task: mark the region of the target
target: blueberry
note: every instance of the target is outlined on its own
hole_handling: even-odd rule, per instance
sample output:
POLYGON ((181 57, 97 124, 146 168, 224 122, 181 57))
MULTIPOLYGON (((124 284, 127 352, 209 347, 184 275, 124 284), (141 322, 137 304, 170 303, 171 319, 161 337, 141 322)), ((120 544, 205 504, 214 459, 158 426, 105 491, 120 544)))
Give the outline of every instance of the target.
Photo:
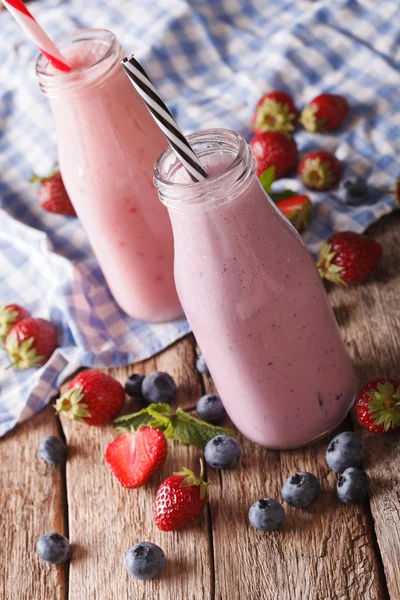
POLYGON ((208 394, 201 397, 197 403, 196 409, 198 414, 199 418, 205 421, 210 423, 217 424, 221 422, 224 418, 226 414, 224 407, 221 400, 217 395, 208 394))
POLYGON ((199 354, 199 355, 196 360, 196 367, 197 369, 201 374, 210 375, 210 373, 204 358, 203 354, 199 354))
POLYGON ((233 437, 224 435, 218 435, 207 442, 204 451, 204 457, 206 461, 211 467, 219 469, 230 468, 234 468, 237 464, 241 454, 241 447, 237 440, 233 437))
POLYGON ((43 439, 42 439, 39 445, 38 453, 41 458, 48 463, 53 465, 57 465, 61 464, 65 462, 67 450, 66 446, 63 441, 59 438, 54 436, 49 436, 43 439))
POLYGON ((176 393, 176 386, 172 378, 167 373, 161 372, 153 372, 145 377, 142 383, 142 394, 148 403, 169 403, 176 393))
POLYGON ((349 467, 361 467, 364 461, 364 443, 354 432, 344 432, 337 435, 330 443, 327 449, 326 456, 326 462, 331 469, 339 473, 343 472, 349 467))
POLYGON ((368 201, 369 192, 367 184, 361 177, 355 176, 349 176, 341 181, 338 191, 338 198, 342 204, 357 206, 368 201))
POLYGON ((368 493, 368 479, 366 474, 362 469, 351 467, 346 469, 340 477, 337 483, 337 490, 338 498, 344 503, 360 503, 365 499, 368 493))
POLYGON ((272 531, 278 528, 284 520, 285 516, 285 512, 281 504, 273 498, 265 498, 257 501, 258 502, 253 503, 249 510, 249 518, 250 522, 256 529, 264 531, 272 531))
POLYGON ((319 497, 321 491, 319 479, 313 474, 306 472, 297 472, 286 480, 282 488, 282 497, 290 506, 301 509, 307 507, 319 497))
POLYGON ((163 570, 165 566, 165 555, 162 549, 158 546, 149 542, 142 542, 135 545, 127 552, 125 562, 127 570, 132 577, 139 580, 149 580, 159 575, 163 570))
POLYGON ((67 561, 70 555, 70 544, 67 538, 55 532, 43 534, 36 543, 36 550, 38 555, 45 561, 54 564, 58 564, 67 561))
POLYGON ((142 397, 142 383, 145 377, 144 375, 136 374, 132 374, 127 378, 125 385, 125 392, 131 397, 142 397))

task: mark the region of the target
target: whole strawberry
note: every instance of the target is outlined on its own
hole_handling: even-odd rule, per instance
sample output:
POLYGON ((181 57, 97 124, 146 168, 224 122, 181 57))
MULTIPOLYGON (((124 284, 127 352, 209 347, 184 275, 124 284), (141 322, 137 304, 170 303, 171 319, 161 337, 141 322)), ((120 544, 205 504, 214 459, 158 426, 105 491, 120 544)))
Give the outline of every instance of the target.
POLYGON ((262 133, 268 131, 278 131, 289 137, 296 127, 298 116, 298 111, 290 94, 280 91, 273 91, 263 96, 259 101, 256 107, 253 119, 253 128, 256 133, 262 133))
POLYGON ((30 180, 33 183, 41 183, 38 193, 38 197, 39 203, 43 209, 49 212, 67 216, 76 216, 76 213, 65 188, 60 172, 53 169, 47 177, 40 177, 36 175, 33 175, 30 180))
POLYGON ((175 531, 191 523, 201 515, 207 502, 207 490, 208 484, 203 481, 203 463, 201 460, 201 471, 198 479, 191 470, 185 468, 181 471, 168 478, 162 483, 157 492, 154 507, 154 515, 156 524, 161 531, 175 531))
POLYGON ((56 325, 42 318, 35 318, 29 317, 16 323, 9 332, 6 338, 5 348, 9 355, 13 365, 19 369, 24 370, 33 367, 39 367, 46 363, 58 346, 56 325))
POLYGON ((56 402, 55 407, 57 413, 64 413, 68 418, 91 425, 104 425, 110 422, 114 418, 121 408, 123 404, 125 396, 125 392, 123 386, 111 376, 96 370, 87 370, 78 374, 69 384, 66 391, 56 402))
POLYGON ((305 129, 313 133, 318 132, 318 133, 329 132, 337 129, 344 121, 349 111, 349 106, 347 100, 343 97, 339 95, 329 94, 325 93, 320 95, 315 98, 303 109, 300 120, 305 129))
POLYGON ((9 332, 15 324, 22 320, 30 317, 30 313, 26 309, 19 305, 15 304, 10 304, 6 305, 0 306, 0 342, 4 342, 9 332))
POLYGON ((296 142, 293 138, 288 138, 283 134, 279 132, 264 132, 253 137, 250 142, 257 165, 257 175, 260 176, 263 172, 271 167, 275 168, 274 178, 277 179, 294 170, 298 162, 298 154, 296 142))
POLYGON ((309 188, 319 190, 327 190, 336 187, 340 180, 342 173, 342 164, 333 154, 323 151, 316 151, 308 154, 300 163, 298 169, 298 173, 305 185, 309 188))
POLYGON ((338 232, 329 237, 324 243, 321 249, 317 264, 321 277, 326 279, 336 284, 340 284, 344 285, 361 283, 368 279, 380 258, 382 253, 382 247, 374 240, 366 236, 353 232, 338 232))
POLYGON ((276 204, 279 209, 292 224, 299 233, 303 233, 310 225, 312 216, 312 204, 310 198, 306 195, 295 195, 277 202, 276 204))
POLYGON ((385 378, 377 378, 369 382, 361 391, 357 397, 355 404, 355 410, 358 423, 370 431, 377 433, 385 433, 394 431, 400 428, 400 382, 393 379, 385 378))
POLYGON ((137 433, 126 433, 120 436, 108 445, 105 454, 105 459, 115 477, 122 486, 126 488, 137 488, 145 484, 150 478, 153 473, 164 464, 167 456, 167 442, 163 433, 159 430, 155 428, 146 426, 141 426, 137 433))

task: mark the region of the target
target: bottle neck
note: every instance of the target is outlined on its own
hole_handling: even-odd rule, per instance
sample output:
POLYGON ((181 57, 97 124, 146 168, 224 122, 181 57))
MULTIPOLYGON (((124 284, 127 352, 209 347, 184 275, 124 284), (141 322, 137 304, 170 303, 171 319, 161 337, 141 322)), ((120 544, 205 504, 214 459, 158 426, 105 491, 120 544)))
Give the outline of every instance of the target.
POLYGON ((190 212, 203 212, 227 205, 244 192, 253 181, 256 175, 256 164, 250 147, 241 135, 231 130, 225 129, 210 129, 190 134, 187 138, 195 153, 199 157, 209 176, 206 180, 199 182, 192 182, 181 163, 170 148, 160 155, 155 165, 154 176, 154 182, 158 190, 160 199, 170 211, 183 213, 190 212))
POLYGON ((99 29, 82 29, 67 35, 56 41, 57 46, 73 68, 69 73, 56 70, 44 55, 40 55, 36 64, 36 71, 41 89, 46 96, 56 99, 73 96, 77 96, 90 86, 100 88, 109 83, 110 76, 123 76, 123 71, 119 64, 125 53, 114 35, 110 31, 99 29))

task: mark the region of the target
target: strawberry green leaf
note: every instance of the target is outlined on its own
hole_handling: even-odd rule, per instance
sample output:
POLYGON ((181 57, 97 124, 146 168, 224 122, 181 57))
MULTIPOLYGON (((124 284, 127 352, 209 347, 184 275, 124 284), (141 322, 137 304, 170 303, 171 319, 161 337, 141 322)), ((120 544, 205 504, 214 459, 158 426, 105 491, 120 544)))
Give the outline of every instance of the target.
POLYGON ((169 405, 160 403, 161 404, 153 404, 136 413, 122 416, 113 421, 121 430, 126 431, 136 430, 143 425, 149 425, 163 430, 169 424, 169 419, 165 420, 165 415, 172 415, 172 410, 169 405))
POLYGON ((269 196, 274 202, 278 202, 280 201, 297 195, 297 193, 289 189, 286 189, 280 192, 271 192, 270 191, 269 196))
POLYGON ((276 167, 272 166, 262 172, 259 178, 260 182, 264 189, 267 193, 270 193, 271 188, 274 181, 275 175, 275 168, 276 167))

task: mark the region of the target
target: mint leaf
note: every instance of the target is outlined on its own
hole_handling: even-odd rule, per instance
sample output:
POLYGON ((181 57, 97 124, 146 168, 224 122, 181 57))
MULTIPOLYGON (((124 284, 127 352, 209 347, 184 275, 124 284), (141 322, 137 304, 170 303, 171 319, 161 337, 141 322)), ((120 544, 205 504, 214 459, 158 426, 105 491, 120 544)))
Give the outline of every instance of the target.
POLYGON ((114 420, 114 423, 121 429, 125 431, 137 430, 141 425, 148 425, 155 426, 158 428, 165 428, 169 422, 169 418, 165 417, 166 414, 172 415, 172 410, 169 405, 160 403, 161 404, 153 404, 136 413, 122 416, 114 420))
POLYGON ((285 199, 298 195, 297 193, 289 189, 282 190, 284 191, 273 193, 275 192, 270 192, 269 195, 271 199, 275 202, 278 202, 285 199))
POLYGON ((267 169, 260 174, 259 178, 260 182, 266 192, 269 193, 273 184, 275 176, 275 168, 276 167, 272 166, 267 169))
POLYGON ((167 438, 179 441, 183 444, 191 444, 198 448, 204 448, 208 441, 219 434, 235 436, 235 432, 232 430, 211 425, 188 414, 178 408, 174 417, 172 417, 170 426, 164 431, 167 438))

